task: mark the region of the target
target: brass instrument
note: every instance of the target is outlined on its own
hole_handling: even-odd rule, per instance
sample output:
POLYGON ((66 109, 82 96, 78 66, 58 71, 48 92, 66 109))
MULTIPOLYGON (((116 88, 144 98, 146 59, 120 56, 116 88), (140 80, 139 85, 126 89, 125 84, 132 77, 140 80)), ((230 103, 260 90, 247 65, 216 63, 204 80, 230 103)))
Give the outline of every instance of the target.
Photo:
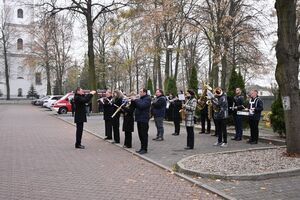
POLYGON ((185 120, 186 116, 186 111, 185 106, 188 104, 189 100, 184 104, 182 104, 182 109, 179 110, 180 116, 181 114, 181 119, 184 120, 185 120))
POLYGON ((202 80, 203 90, 202 95, 200 97, 197 102, 197 107, 200 111, 204 109, 207 104, 208 106, 208 119, 211 120, 212 118, 212 104, 211 100, 208 96, 209 91, 211 94, 212 88, 210 86, 203 81, 202 80))

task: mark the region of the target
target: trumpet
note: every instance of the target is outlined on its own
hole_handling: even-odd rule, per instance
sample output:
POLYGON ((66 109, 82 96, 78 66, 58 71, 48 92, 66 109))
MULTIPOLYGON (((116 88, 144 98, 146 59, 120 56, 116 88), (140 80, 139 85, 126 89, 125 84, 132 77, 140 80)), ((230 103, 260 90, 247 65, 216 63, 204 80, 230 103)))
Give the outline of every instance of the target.
POLYGON ((98 101, 99 101, 103 104, 108 104, 112 105, 112 100, 114 99, 108 99, 107 97, 103 97, 97 100, 98 101))

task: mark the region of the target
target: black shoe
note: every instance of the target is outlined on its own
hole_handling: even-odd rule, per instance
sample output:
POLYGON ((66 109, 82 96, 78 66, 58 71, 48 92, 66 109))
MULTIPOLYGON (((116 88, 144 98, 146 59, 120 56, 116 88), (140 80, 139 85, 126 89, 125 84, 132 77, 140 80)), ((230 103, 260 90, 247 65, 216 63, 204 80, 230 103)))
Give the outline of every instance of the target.
POLYGON ((104 140, 111 140, 113 139, 109 137, 105 137, 104 140))
POLYGON ((123 148, 131 148, 131 146, 123 145, 123 148))
POLYGON ((248 142, 246 143, 249 143, 254 142, 250 139, 246 141, 248 142))
POLYGON ((232 137, 231 140, 237 140, 237 137, 232 137))
POLYGON ((206 132, 205 134, 210 134, 210 132, 206 132))
POLYGON ((136 150, 136 153, 140 153, 142 150, 141 148, 140 150, 136 150))
POLYGON ((199 134, 205 134, 205 132, 199 132, 199 134))
POLYGON ((156 137, 156 138, 151 139, 154 140, 154 141, 158 139, 160 137, 156 137))
POLYGON ((183 148, 186 150, 190 150, 194 148, 188 147, 183 148))
POLYGON ((239 138, 236 138, 235 141, 241 141, 243 139, 239 138))
POLYGON ((121 142, 117 141, 113 141, 110 143, 115 144, 115 143, 118 144, 121 142))
POLYGON ((147 150, 142 150, 138 152, 138 153, 142 155, 142 154, 146 154, 147 152, 147 150))
POLYGON ((171 135, 177 136, 180 134, 178 133, 174 133, 171 135))
POLYGON ((75 148, 81 149, 85 149, 85 146, 81 145, 75 145, 75 148))
POLYGON ((156 141, 161 141, 165 140, 161 137, 160 137, 155 140, 156 141))
POLYGON ((250 144, 257 144, 259 142, 255 141, 251 141, 250 144))

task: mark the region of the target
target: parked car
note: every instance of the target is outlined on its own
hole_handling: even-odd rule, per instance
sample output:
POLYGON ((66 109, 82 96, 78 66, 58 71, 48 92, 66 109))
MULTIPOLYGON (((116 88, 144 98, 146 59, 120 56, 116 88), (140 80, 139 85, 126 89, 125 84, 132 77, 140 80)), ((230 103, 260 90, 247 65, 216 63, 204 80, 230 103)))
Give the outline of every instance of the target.
POLYGON ((51 105, 52 107, 54 103, 62 97, 62 95, 51 95, 48 99, 44 101, 43 106, 44 107, 51 109, 51 105))
MULTIPOLYGON (((74 93, 72 92, 70 92, 65 95, 66 96, 61 97, 58 101, 55 102, 51 108, 51 110, 55 111, 59 114, 65 114, 72 111, 72 108, 71 101, 74 97, 74 93)), ((97 90, 98 96, 98 98, 105 97, 105 94, 106 90, 97 90)), ((86 94, 90 92, 89 90, 84 90, 84 91, 86 94)))
POLYGON ((71 93, 68 93, 62 97, 57 101, 55 102, 51 108, 51 109, 55 111, 59 114, 66 114, 67 112, 71 112, 72 110, 71 99, 75 98, 74 97, 74 93, 73 92, 69 92, 71 93))
POLYGON ((33 102, 32 101, 33 105, 39 106, 42 106, 45 99, 46 100, 51 96, 48 95, 46 96, 36 100, 33 102))

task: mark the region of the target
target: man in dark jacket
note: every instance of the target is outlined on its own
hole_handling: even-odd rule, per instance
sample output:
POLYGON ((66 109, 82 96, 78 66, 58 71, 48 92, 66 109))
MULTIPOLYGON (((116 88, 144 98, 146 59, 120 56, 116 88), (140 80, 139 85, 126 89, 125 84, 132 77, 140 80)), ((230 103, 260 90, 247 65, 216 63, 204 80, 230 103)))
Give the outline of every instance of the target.
POLYGON ((258 97, 258 91, 256 90, 251 90, 250 95, 251 98, 249 102, 249 116, 250 134, 251 134, 250 139, 248 142, 251 144, 256 144, 258 143, 259 131, 258 127, 259 121, 261 117, 261 113, 263 109, 263 104, 262 100, 258 97))
POLYGON ((222 90, 219 86, 215 90, 215 96, 212 100, 214 111, 214 115, 215 131, 218 137, 218 141, 213 145, 216 146, 227 147, 227 133, 226 120, 228 117, 228 105, 227 96, 222 90))
POLYGON ((237 114, 237 111, 244 109, 244 98, 243 96, 240 88, 236 88, 235 94, 236 92, 236 94, 233 100, 233 104, 231 108, 233 116, 235 127, 236 134, 235 135, 233 138, 230 139, 238 141, 242 140, 243 130, 243 116, 237 114))
POLYGON ((86 148, 82 145, 81 144, 82 135, 83 131, 84 122, 87 122, 85 104, 90 101, 93 96, 96 92, 97 91, 91 91, 90 94, 85 95, 83 91, 79 86, 76 90, 74 98, 75 108, 75 112, 74 121, 76 124, 76 139, 75 148, 83 149, 86 148))
POLYGON ((114 111, 114 107, 112 103, 112 94, 110 90, 107 90, 106 92, 106 96, 107 97, 103 98, 103 116, 105 123, 105 136, 107 136, 103 139, 108 140, 112 140, 112 133, 113 127, 112 129, 113 123, 113 121, 112 116, 114 111))
POLYGON ((157 137, 152 139, 156 141, 160 141, 164 140, 163 135, 164 137, 164 132, 163 121, 165 116, 166 110, 166 98, 164 95, 162 90, 161 89, 157 89, 156 92, 156 97, 153 102, 151 111, 154 118, 155 123, 157 130, 157 137))
POLYGON ((150 115, 151 99, 149 95, 147 95, 147 89, 144 88, 139 91, 140 98, 138 99, 132 99, 132 103, 135 107, 136 108, 135 113, 135 120, 137 123, 138 132, 139 138, 141 142, 141 149, 137 151, 138 152, 136 153, 143 154, 147 153, 148 141, 148 137, 149 123, 150 115))

